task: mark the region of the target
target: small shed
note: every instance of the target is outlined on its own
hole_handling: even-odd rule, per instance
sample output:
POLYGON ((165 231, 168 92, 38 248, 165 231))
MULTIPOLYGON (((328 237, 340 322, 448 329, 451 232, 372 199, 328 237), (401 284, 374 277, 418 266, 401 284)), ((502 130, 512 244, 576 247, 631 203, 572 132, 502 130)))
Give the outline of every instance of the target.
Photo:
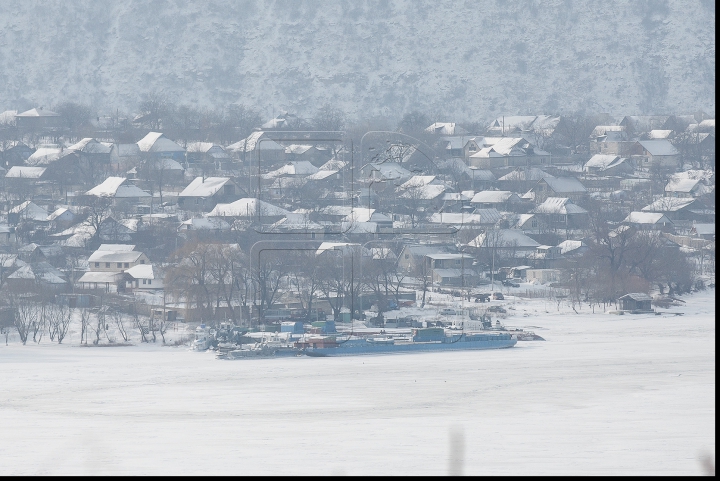
POLYGON ((624 311, 652 311, 651 305, 652 299, 649 295, 642 293, 630 293, 618 298, 620 305, 620 309, 624 311))

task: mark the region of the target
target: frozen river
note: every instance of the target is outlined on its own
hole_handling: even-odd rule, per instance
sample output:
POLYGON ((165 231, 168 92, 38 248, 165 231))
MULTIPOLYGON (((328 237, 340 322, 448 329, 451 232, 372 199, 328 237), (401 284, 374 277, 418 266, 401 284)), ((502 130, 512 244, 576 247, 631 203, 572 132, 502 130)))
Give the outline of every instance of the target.
POLYGON ((516 313, 506 324, 533 327, 547 342, 520 342, 513 349, 335 358, 298 358, 220 361, 211 354, 157 345, 126 347, 78 347, 76 341, 60 346, 47 343, 23 346, 16 342, 0 346, 0 469, 3 474, 102 474, 241 475, 262 474, 441 475, 450 472, 451 445, 455 445, 456 468, 468 475, 702 475, 700 456, 715 453, 715 290, 687 297, 687 305, 669 310, 684 312, 684 316, 621 315, 557 312, 537 301, 516 304, 516 313), (463 441, 451 444, 451 432, 463 441))

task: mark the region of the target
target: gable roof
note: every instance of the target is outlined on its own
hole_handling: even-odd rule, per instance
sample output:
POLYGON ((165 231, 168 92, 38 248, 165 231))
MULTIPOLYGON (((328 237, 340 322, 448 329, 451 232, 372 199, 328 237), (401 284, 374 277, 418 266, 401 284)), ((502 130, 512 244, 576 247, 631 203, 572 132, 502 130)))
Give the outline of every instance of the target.
POLYGON ((147 197, 151 197, 151 195, 133 184, 124 184, 128 180, 124 177, 108 177, 104 182, 86 192, 86 195, 101 197, 128 198, 147 197))
POLYGON ((585 193, 587 190, 579 180, 574 177, 544 177, 537 182, 544 182, 556 193, 585 193))
POLYGON ((657 140, 643 140, 637 141, 641 146, 653 156, 667 156, 676 155, 679 153, 675 147, 668 140, 664 139, 659 139, 657 140))
POLYGON ((204 178, 201 176, 197 176, 177 197, 210 197, 216 194, 226 183, 230 181, 230 177, 210 177, 204 178))
POLYGON ((258 215, 258 208, 261 216, 286 216, 290 212, 286 210, 256 198, 243 198, 228 204, 217 204, 213 210, 208 215, 208 217, 253 217, 258 215))
POLYGON ((568 198, 552 197, 548 197, 543 203, 535 207, 532 212, 538 214, 560 214, 564 215, 583 214, 587 213, 587 210, 575 204, 568 198))
POLYGON ((57 113, 49 110, 34 108, 16 115, 16 117, 58 117, 61 115, 57 113))
POLYGON ((140 151, 145 152, 183 152, 186 150, 173 141, 164 137, 164 134, 159 132, 149 132, 145 137, 137 142, 140 151))
POLYGON ((495 190, 491 191, 480 191, 474 195, 470 202, 473 203, 503 203, 514 200, 519 200, 519 196, 515 193, 510 191, 504 191, 495 190))
POLYGON ((689 198, 667 197, 663 197, 656 200, 652 203, 642 208, 641 211, 646 212, 675 212, 687 207, 696 202, 695 199, 689 198))
POLYGON ((660 224, 673 224, 663 213, 647 212, 640 212, 634 211, 629 214, 623 221, 623 223, 642 224, 647 224, 651 225, 660 224))
POLYGON ((260 150, 272 150, 279 151, 277 150, 285 151, 285 147, 265 136, 265 132, 259 131, 253 132, 246 138, 227 146, 226 150, 233 152, 250 152, 255 150, 257 145, 260 150))
MULTIPOLYGON (((535 248, 541 245, 540 244, 526 235, 521 230, 515 229, 498 229, 500 230, 491 231, 491 236, 497 233, 498 247, 535 248)), ((468 246, 475 247, 483 247, 489 239, 488 238, 488 232, 483 232, 467 244, 468 246)))
POLYGON ((109 154, 112 148, 112 144, 103 143, 98 141, 93 138, 85 138, 74 144, 66 150, 77 152, 81 152, 89 154, 109 154))
POLYGON ((17 178, 38 179, 45 173, 46 169, 45 167, 34 167, 16 166, 12 166, 5 176, 7 178, 17 178))

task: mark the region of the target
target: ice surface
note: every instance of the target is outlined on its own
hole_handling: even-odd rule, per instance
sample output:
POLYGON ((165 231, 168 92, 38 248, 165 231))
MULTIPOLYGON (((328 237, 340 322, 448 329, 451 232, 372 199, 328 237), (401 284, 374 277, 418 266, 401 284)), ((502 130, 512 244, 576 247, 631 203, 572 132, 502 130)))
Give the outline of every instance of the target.
POLYGON ((45 343, 23 346, 11 338, 10 346, 0 345, 0 472, 4 474, 168 474, 172 475, 331 474, 399 475, 448 474, 452 432, 463 434, 462 472, 467 475, 702 475, 700 456, 715 453, 715 312, 714 289, 686 297, 687 305, 664 310, 663 316, 591 314, 586 305, 578 313, 543 299, 506 301, 505 306, 515 308, 505 324, 532 329, 548 341, 519 343, 514 348, 502 350, 327 358, 290 358, 226 361, 216 360, 211 352, 200 353, 157 344, 126 347, 78 347, 77 332, 61 346, 45 343))

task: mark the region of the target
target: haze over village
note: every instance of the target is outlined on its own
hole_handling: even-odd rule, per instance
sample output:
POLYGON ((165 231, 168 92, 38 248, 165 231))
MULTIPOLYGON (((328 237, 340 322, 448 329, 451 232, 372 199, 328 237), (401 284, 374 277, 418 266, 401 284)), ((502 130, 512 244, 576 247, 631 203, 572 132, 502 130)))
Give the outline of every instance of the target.
MULTIPOLYGON (((637 23, 642 29, 617 33, 629 47, 621 49, 602 36, 595 54, 577 27, 589 21, 577 8, 550 2, 489 6, 481 26, 504 14, 514 28, 497 30, 515 61, 506 82, 494 83, 481 73, 509 68, 485 59, 491 42, 478 31, 455 46, 468 66, 458 66, 440 55, 453 51, 446 39, 420 56, 408 38, 442 27, 449 36, 451 11, 422 2, 363 2, 355 9, 332 3, 323 14, 314 2, 248 2, 244 9, 223 2, 157 7, 154 27, 138 2, 107 4, 116 21, 90 4, 74 5, 58 20, 38 7, 0 7, 0 65, 18 60, 0 79, 0 183, 0 362, 3 366, 0 420, 8 429, 0 469, 13 474, 139 474, 135 461, 154 459, 150 472, 160 474, 602 474, 714 474, 715 111, 714 72, 714 8, 703 2, 613 3, 614 12, 595 20, 597 32, 637 23), (545 32, 532 18, 572 26, 568 42, 545 51, 523 38, 523 25, 545 32), (334 77, 313 38, 332 56, 365 38, 377 61, 338 55, 334 77), (49 34, 65 61, 57 70, 39 54, 37 65, 18 53, 36 51, 49 34), (165 46, 166 67, 157 58, 129 74, 126 63, 152 44, 165 46), (22 463, 22 451, 50 432, 39 448, 62 462, 22 463), (267 55, 254 66, 244 52, 242 73, 231 61, 242 44, 267 55), (89 37, 101 69, 78 57, 79 37, 89 37), (210 66, 203 66, 208 40, 199 33, 211 31, 217 46, 210 66), (194 14, 196 31, 169 45, 194 14), (393 83, 398 67, 386 64, 385 54, 409 68, 393 83), (540 65, 554 81, 531 85, 540 65), (79 16, 88 20, 70 34, 64 22, 79 16), (34 17, 55 26, 39 32, 28 26, 34 17), (680 43, 693 53, 692 63, 675 54, 680 43), (377 31, 382 11, 396 29, 377 31), (633 80, 618 72, 632 64, 633 80), (255 30, 235 21, 256 19, 255 30), (278 46, 278 31, 286 34, 286 47, 278 46), (409 473, 396 467, 414 459, 409 473), (46 65, 48 83, 37 81, 46 65), (109 453, 97 458, 94 444, 109 453)), ((464 5, 455 13, 475 18, 478 6, 464 5)))

